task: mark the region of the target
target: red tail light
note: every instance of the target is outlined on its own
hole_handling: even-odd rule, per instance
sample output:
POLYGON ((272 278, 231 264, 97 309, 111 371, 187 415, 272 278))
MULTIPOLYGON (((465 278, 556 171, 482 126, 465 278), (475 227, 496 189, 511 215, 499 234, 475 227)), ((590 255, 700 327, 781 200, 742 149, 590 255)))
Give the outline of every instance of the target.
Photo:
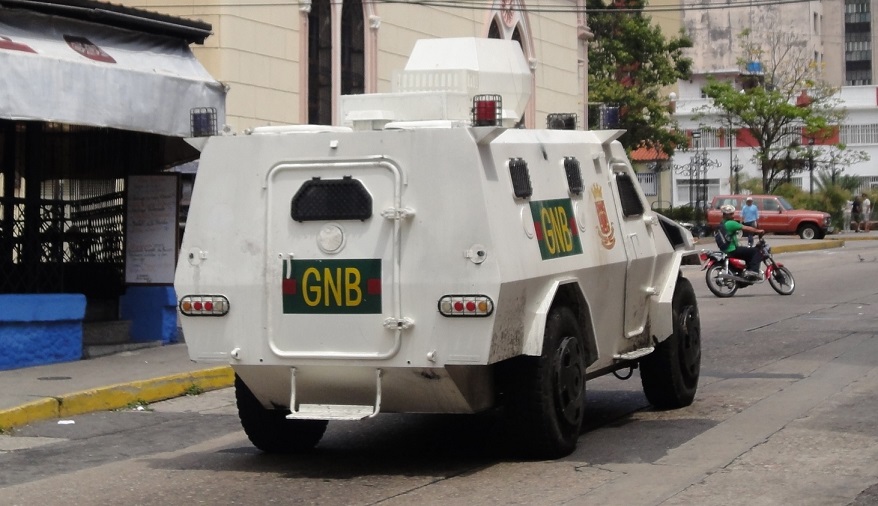
POLYGON ((220 295, 187 295, 181 298, 178 306, 182 314, 186 316, 222 316, 228 313, 230 306, 228 299, 224 296, 220 295))
POLYGON ((438 305, 439 311, 443 316, 452 317, 484 317, 492 314, 494 307, 493 302, 488 296, 482 295, 447 295, 440 298, 438 305))

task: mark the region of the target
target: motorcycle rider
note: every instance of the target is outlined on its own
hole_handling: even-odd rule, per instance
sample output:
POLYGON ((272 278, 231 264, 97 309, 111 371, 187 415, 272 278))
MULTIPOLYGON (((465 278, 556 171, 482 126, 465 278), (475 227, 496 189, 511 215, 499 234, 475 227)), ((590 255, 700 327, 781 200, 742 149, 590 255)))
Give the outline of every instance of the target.
POLYGON ((735 207, 727 204, 720 207, 723 217, 719 226, 724 227, 730 239, 729 245, 725 252, 729 257, 742 259, 747 263, 747 267, 744 273, 744 277, 750 279, 757 279, 760 277, 759 270, 759 264, 762 259, 761 249, 755 247, 743 246, 738 246, 738 233, 742 231, 756 234, 760 236, 764 235, 764 230, 741 224, 733 219, 735 207))

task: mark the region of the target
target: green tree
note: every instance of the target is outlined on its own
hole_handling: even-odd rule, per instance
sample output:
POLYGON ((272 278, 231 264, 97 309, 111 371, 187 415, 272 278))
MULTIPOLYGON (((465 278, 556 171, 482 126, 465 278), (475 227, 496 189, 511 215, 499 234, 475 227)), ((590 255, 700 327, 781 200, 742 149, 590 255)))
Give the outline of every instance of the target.
POLYGON ((738 61, 745 90, 741 91, 731 82, 712 79, 704 89, 705 94, 712 99, 712 104, 702 109, 696 117, 715 121, 732 130, 747 129, 755 141, 755 157, 762 174, 762 187, 771 194, 794 173, 814 169, 843 167, 869 158, 865 152, 848 151, 842 143, 833 144, 829 142, 834 129, 846 118, 846 111, 841 107, 834 88, 820 78, 821 68, 812 61, 809 46, 793 32, 774 30, 760 33, 758 40, 746 29, 741 35, 743 57, 738 61), (813 144, 802 139, 814 140, 813 144))
POLYGON ((690 78, 692 62, 683 56, 683 49, 693 46, 691 40, 681 32, 679 36, 667 39, 658 26, 651 25, 651 18, 640 11, 648 3, 644 0, 628 0, 623 6, 611 1, 608 6, 604 0, 585 0, 589 26, 594 36, 588 47, 589 102, 620 106, 620 128, 627 131, 619 140, 630 151, 642 146, 658 149, 671 157, 677 145, 686 145, 686 137, 676 127, 676 122, 669 113, 667 96, 663 91, 678 80, 690 78))

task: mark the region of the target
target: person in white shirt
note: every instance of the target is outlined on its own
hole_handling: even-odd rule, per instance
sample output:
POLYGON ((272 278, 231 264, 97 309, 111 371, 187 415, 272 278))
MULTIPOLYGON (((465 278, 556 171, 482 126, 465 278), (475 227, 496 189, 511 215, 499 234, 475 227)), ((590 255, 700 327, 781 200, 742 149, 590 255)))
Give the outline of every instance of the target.
POLYGON ((847 200, 845 205, 843 208, 843 217, 842 232, 846 232, 850 230, 852 209, 853 201, 847 200))
POLYGON ((864 232, 868 232, 870 230, 871 212, 871 202, 866 192, 862 193, 862 194, 862 211, 861 209, 862 217, 862 222, 864 226, 864 232))

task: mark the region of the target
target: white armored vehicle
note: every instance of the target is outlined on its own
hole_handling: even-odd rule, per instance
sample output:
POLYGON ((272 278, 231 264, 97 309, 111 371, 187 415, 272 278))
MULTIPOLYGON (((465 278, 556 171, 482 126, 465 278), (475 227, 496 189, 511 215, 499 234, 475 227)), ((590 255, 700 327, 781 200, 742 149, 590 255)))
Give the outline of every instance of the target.
POLYGON ((394 93, 342 97, 343 126, 262 127, 245 134, 211 137, 204 144, 175 281, 185 338, 193 361, 228 363, 234 368, 240 421, 253 444, 266 452, 291 452, 316 446, 330 421, 368 418, 379 413, 497 413, 507 425, 510 443, 529 456, 555 458, 574 451, 584 416, 586 379, 639 367, 645 397, 657 408, 679 408, 693 402, 700 369, 700 325, 693 287, 679 272, 685 257, 694 253, 692 235, 675 223, 651 212, 615 131, 574 131, 575 115, 551 115, 549 129, 517 129, 531 88, 529 68, 516 42, 468 38, 418 41, 406 69, 396 77, 394 93))

